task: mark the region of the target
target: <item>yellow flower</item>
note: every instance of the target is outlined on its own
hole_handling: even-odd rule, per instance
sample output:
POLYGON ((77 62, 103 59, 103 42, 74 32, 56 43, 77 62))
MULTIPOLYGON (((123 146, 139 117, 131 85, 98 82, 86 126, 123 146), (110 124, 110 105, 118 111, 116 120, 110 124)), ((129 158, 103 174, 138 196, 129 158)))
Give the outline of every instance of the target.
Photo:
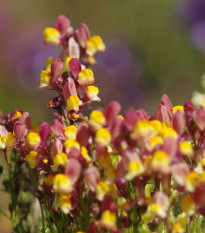
POLYGON ((42 70, 40 76, 40 88, 42 88, 48 86, 51 78, 51 71, 49 70, 42 70))
POLYGON ((148 121, 144 120, 141 120, 137 122, 134 128, 134 134, 138 137, 136 138, 144 137, 146 136, 154 133, 154 128, 148 121))
POLYGON ((81 153, 84 158, 88 163, 92 161, 91 157, 90 157, 86 148, 87 147, 82 146, 81 149, 81 153))
POLYGON ((53 57, 49 57, 45 62, 45 70, 50 71, 51 69, 52 61, 53 63, 54 59, 53 57))
POLYGON ((99 90, 97 87, 93 86, 89 86, 87 87, 88 91, 88 95, 90 99, 90 100, 95 101, 100 101, 100 100, 99 96, 98 98, 99 90))
POLYGON ((181 225, 181 224, 177 222, 178 223, 174 223, 172 227, 172 233, 184 233, 185 231, 181 225))
POLYGON ((89 63, 92 65, 96 65, 97 63, 96 59, 92 56, 88 56, 89 63))
POLYGON ((0 136, 0 149, 5 149, 6 145, 7 137, 6 136, 2 136, 1 138, 0 136))
POLYGON ((113 227, 116 228, 116 220, 117 222, 116 214, 112 212, 109 210, 105 210, 102 214, 101 218, 101 222, 104 223, 102 224, 109 228, 111 227, 112 229, 113 227))
POLYGON ((64 129, 64 133, 67 138, 70 139, 76 139, 76 137, 77 129, 75 125, 71 125, 69 126, 64 129))
POLYGON ((60 42, 60 34, 57 29, 49 27, 45 28, 45 29, 43 33, 43 42, 46 44, 50 44, 55 46, 59 44, 60 42))
POLYGON ((181 201, 180 206, 183 212, 187 213, 189 215, 193 215, 195 212, 195 204, 193 198, 189 195, 185 196, 184 196, 181 201))
POLYGON ((179 224, 180 222, 180 226, 181 225, 183 229, 186 229, 187 219, 187 214, 184 212, 183 212, 177 216, 177 220, 179 224))
POLYGON ((26 155, 26 160, 28 163, 31 169, 32 169, 36 168, 37 164, 37 157, 38 153, 35 151, 31 151, 30 153, 26 155))
POLYGON ((110 190, 109 186, 105 183, 105 182, 102 181, 98 182, 98 183, 96 187, 96 195, 98 200, 102 201, 104 197, 110 190))
POLYGON ((68 160, 67 155, 64 153, 60 153, 55 156, 53 162, 54 160, 54 169, 61 165, 64 166, 67 164, 68 160))
POLYGON ((88 39, 90 40, 87 41, 86 48, 86 53, 91 56, 92 56, 98 51, 103 51, 105 50, 105 46, 100 36, 94 36, 88 39))
POLYGON ((167 138, 170 137, 176 139, 178 138, 176 131, 172 128, 168 126, 165 124, 164 123, 160 132, 160 136, 163 138, 167 138))
POLYGON ((72 139, 68 139, 65 141, 65 145, 64 143, 65 147, 66 153, 69 154, 71 148, 73 147, 77 149, 78 150, 80 150, 80 145, 79 144, 76 140, 72 139))
POLYGON ((172 112, 180 111, 184 111, 184 107, 179 105, 176 106, 172 108, 172 112))
POLYGON ((41 141, 40 137, 37 133, 31 132, 29 133, 28 134, 26 140, 29 146, 38 146, 39 145, 41 141))
POLYGON ((72 95, 74 96, 70 96, 67 101, 67 105, 66 110, 69 111, 73 110, 77 112, 78 110, 79 112, 79 106, 83 104, 81 100, 79 99, 77 95, 72 95))
POLYGON ((15 114, 12 115, 11 118, 12 121, 17 119, 22 116, 22 113, 20 111, 16 111, 15 114))
POLYGON ((155 133, 158 134, 162 128, 162 123, 159 121, 157 120, 153 120, 149 122, 149 125, 153 128, 155 133))
POLYGON ((151 149, 154 149, 156 147, 154 146, 161 145, 163 144, 163 140, 162 137, 158 136, 156 136, 150 139, 150 143, 151 149))
POLYGON ((62 194, 61 194, 59 198, 58 204, 59 208, 63 211, 62 212, 66 214, 69 213, 72 208, 72 204, 70 198, 71 196, 70 195, 62 194))
POLYGON ((150 211, 156 215, 157 215, 162 218, 166 217, 166 213, 164 209, 163 209, 161 205, 155 203, 151 203, 153 204, 150 204, 150 211))
POLYGON ((15 136, 10 132, 8 132, 5 146, 8 150, 12 150, 15 142, 15 136))
POLYGON ((68 64, 73 57, 66 57, 65 61, 64 62, 64 66, 63 70, 64 72, 69 71, 70 71, 69 64, 68 64))
POLYGON ((189 142, 185 141, 183 143, 182 141, 179 145, 180 152, 184 155, 191 156, 193 155, 193 148, 191 144, 189 142))
POLYGON ((92 70, 90 69, 83 69, 83 71, 82 69, 78 75, 78 81, 81 85, 85 85, 92 84, 94 81, 94 75, 92 70))
POLYGON ((192 171, 194 172, 189 173, 187 177, 186 176, 185 186, 187 191, 192 192, 195 190, 195 187, 199 186, 201 182, 201 178, 200 174, 197 174, 199 173, 192 171))
POLYGON ((118 115, 119 118, 123 120, 124 120, 124 117, 122 115, 118 115))
POLYGON ((154 153, 151 163, 151 166, 154 171, 162 171, 164 173, 168 173, 170 169, 169 164, 170 166, 170 160, 168 156, 165 151, 159 150, 154 153))
POLYGON ((66 194, 70 193, 72 190, 71 182, 69 178, 70 177, 65 176, 67 175, 61 174, 57 174, 54 178, 53 184, 53 188, 55 192, 58 192, 66 194))
POLYGON ((102 112, 95 110, 93 111, 92 111, 90 115, 89 124, 95 127, 96 128, 100 128, 104 123, 105 122, 105 118, 102 112))
POLYGON ((110 132, 106 129, 104 128, 100 128, 102 129, 98 129, 96 133, 95 139, 96 143, 102 146, 108 146, 111 140, 111 136, 110 132))
POLYGON ((108 167, 104 172, 104 174, 106 178, 106 180, 109 184, 114 182, 116 174, 116 171, 114 167, 112 166, 108 167))
POLYGON ((128 171, 125 177, 126 178, 124 179, 131 180, 137 176, 141 175, 144 171, 144 168, 141 162, 142 161, 130 161, 128 167, 128 171))

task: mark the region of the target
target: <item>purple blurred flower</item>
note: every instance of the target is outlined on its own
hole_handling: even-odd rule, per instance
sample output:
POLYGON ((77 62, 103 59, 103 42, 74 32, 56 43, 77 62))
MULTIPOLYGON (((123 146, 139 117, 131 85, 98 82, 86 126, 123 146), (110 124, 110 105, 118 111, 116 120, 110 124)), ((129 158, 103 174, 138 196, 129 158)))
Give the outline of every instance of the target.
POLYGON ((0 34, 5 30, 8 24, 8 15, 4 12, 6 12, 4 8, 5 7, 0 6, 0 34))
POLYGON ((55 47, 49 45, 45 46, 42 41, 42 31, 43 25, 36 26, 25 29, 23 30, 27 32, 18 31, 14 31, 10 36, 9 34, 9 39, 7 43, 7 55, 11 64, 10 66, 15 74, 14 76, 18 81, 19 83, 25 90, 32 91, 38 90, 39 84, 39 78, 41 70, 44 68, 43 65, 48 57, 57 57, 60 55, 56 51, 55 47))
POLYGON ((178 11, 180 15, 185 21, 190 30, 190 38, 195 47, 199 49, 200 50, 205 52, 205 1, 203 0, 181 0, 181 1, 178 7, 178 11))
POLYGON ((117 40, 116 39, 105 42, 106 46, 106 51, 103 53, 96 56, 98 63, 97 67, 95 67, 96 77, 96 86, 98 86, 100 90, 100 94, 102 101, 107 102, 116 99, 121 103, 123 110, 125 110, 129 107, 127 105, 135 107, 142 107, 145 100, 145 96, 143 84, 142 71, 140 63, 123 41, 117 40))
POLYGON ((190 24, 196 24, 200 22, 205 20, 205 1, 203 0, 182 0, 179 5, 179 11, 182 17, 186 19, 190 24))

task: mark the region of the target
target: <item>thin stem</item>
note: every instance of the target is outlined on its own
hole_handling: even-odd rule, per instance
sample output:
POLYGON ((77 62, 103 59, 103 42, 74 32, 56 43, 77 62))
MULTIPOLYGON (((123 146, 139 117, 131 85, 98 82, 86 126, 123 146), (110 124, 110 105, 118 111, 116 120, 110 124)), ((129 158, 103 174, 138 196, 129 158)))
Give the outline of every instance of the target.
POLYGON ((59 111, 58 109, 59 114, 63 116, 64 117, 65 125, 68 126, 69 126, 69 124, 66 117, 65 113, 62 107, 61 107, 59 111))
POLYGON ((0 213, 4 215, 4 216, 10 220, 10 218, 4 211, 0 209, 0 213))
POLYGON ((69 126, 69 124, 64 113, 63 112, 63 116, 65 121, 66 126, 69 126))
POLYGON ((46 208, 45 212, 48 220, 49 225, 49 229, 51 233, 54 233, 54 231, 52 223, 50 219, 50 217, 51 217, 53 216, 49 216, 49 212, 46 208))
POLYGON ((7 166, 8 170, 10 170, 10 166, 8 162, 7 153, 6 149, 5 151, 4 149, 4 156, 7 166))
POLYGON ((45 233, 45 225, 44 216, 43 207, 41 203, 40 206, 42 218, 42 233, 45 233))

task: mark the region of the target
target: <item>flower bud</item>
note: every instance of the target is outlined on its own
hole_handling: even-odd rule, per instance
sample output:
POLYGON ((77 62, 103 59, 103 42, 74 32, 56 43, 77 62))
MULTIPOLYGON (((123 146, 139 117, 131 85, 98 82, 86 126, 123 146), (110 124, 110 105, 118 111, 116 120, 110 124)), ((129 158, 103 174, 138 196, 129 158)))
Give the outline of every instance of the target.
POLYGON ((173 178, 178 185, 183 186, 185 185, 187 175, 189 174, 189 167, 184 163, 176 163, 171 166, 171 171, 173 178))
POLYGON ((184 131, 186 124, 184 111, 180 110, 177 111, 173 113, 172 122, 173 129, 179 134, 177 135, 182 135, 182 134, 184 131))
POLYGON ((71 37, 68 42, 68 51, 69 57, 76 58, 78 58, 79 60, 80 56, 80 50, 79 45, 75 40, 73 37, 71 37))
POLYGON ((81 164, 77 161, 79 160, 74 159, 70 159, 67 164, 65 169, 65 173, 69 178, 72 184, 72 185, 76 183, 81 173, 81 168, 82 170, 81 164))
POLYGON ((56 29, 60 32, 61 36, 64 36, 65 35, 67 31, 70 26, 70 21, 65 15, 62 15, 58 16, 55 26, 56 29))
POLYGON ((55 59, 52 63, 51 68, 51 76, 50 83, 54 82, 57 77, 60 77, 63 71, 63 66, 64 66, 62 61, 60 60, 62 59, 57 58, 59 59, 55 59))
POLYGON ((95 166, 91 167, 90 167, 85 170, 84 178, 86 183, 91 191, 94 192, 99 181, 99 177, 100 177, 98 170, 95 166))
POLYGON ((25 137, 26 133, 27 135, 27 130, 24 123, 21 121, 16 121, 14 125, 14 128, 15 136, 18 140, 18 138, 22 138, 25 137))
POLYGON ((81 23, 79 28, 77 32, 78 40, 81 46, 84 48, 86 47, 86 44, 88 40, 90 37, 89 29, 88 28, 86 24, 81 23))
POLYGON ((83 146, 87 146, 90 134, 89 133, 89 129, 87 124, 85 123, 81 123, 78 128, 77 132, 76 139, 82 147, 83 146))
POLYGON ((67 99, 71 96, 76 95, 77 95, 77 93, 75 83, 72 78, 69 77, 67 80, 67 81, 64 86, 63 89, 64 98, 67 99))
POLYGON ((54 158, 56 154, 58 154, 62 153, 63 149, 63 145, 61 141, 57 138, 56 138, 53 144, 52 144, 50 153, 52 158, 54 158))
POLYGON ((104 111, 104 115, 107 123, 110 123, 114 118, 115 117, 118 115, 121 109, 121 108, 120 104, 116 101, 113 101, 109 103, 106 107, 104 111))
POLYGON ((40 128, 39 133, 38 133, 41 138, 42 142, 43 140, 44 142, 49 135, 51 131, 51 127, 45 122, 40 122, 40 128))
POLYGON ((72 74, 73 74, 74 78, 77 78, 79 73, 80 73, 81 69, 81 65, 78 59, 76 58, 72 58, 68 63, 68 65, 72 74))

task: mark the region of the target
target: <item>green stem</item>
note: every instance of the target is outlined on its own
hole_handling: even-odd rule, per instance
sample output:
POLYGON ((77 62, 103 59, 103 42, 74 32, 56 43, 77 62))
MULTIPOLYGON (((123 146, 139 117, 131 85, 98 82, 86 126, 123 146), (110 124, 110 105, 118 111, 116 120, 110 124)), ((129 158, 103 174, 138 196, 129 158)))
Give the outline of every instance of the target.
MULTIPOLYGON (((46 209, 45 211, 48 221, 49 226, 48 226, 51 233, 54 233, 53 225, 50 219, 50 217, 51 217, 53 216, 48 214, 50 214, 48 210, 46 209)), ((54 219, 54 221, 55 221, 55 220, 54 219)))
POLYGON ((7 152, 8 151, 4 150, 4 157, 7 165, 8 171, 10 170, 10 166, 8 162, 7 153, 7 152))
POLYGON ((42 219, 42 233, 45 233, 45 223, 44 216, 43 207, 41 203, 40 206, 42 219))
POLYGON ((197 230, 196 228, 197 232, 201 232, 201 225, 200 214, 197 214, 197 230))
POLYGON ((65 113, 62 107, 58 112, 59 112, 59 114, 63 116, 65 121, 66 126, 69 126, 69 124, 65 115, 65 113))
POLYGON ((6 218, 10 220, 9 214, 8 216, 4 211, 0 209, 0 213, 4 215, 6 218))

